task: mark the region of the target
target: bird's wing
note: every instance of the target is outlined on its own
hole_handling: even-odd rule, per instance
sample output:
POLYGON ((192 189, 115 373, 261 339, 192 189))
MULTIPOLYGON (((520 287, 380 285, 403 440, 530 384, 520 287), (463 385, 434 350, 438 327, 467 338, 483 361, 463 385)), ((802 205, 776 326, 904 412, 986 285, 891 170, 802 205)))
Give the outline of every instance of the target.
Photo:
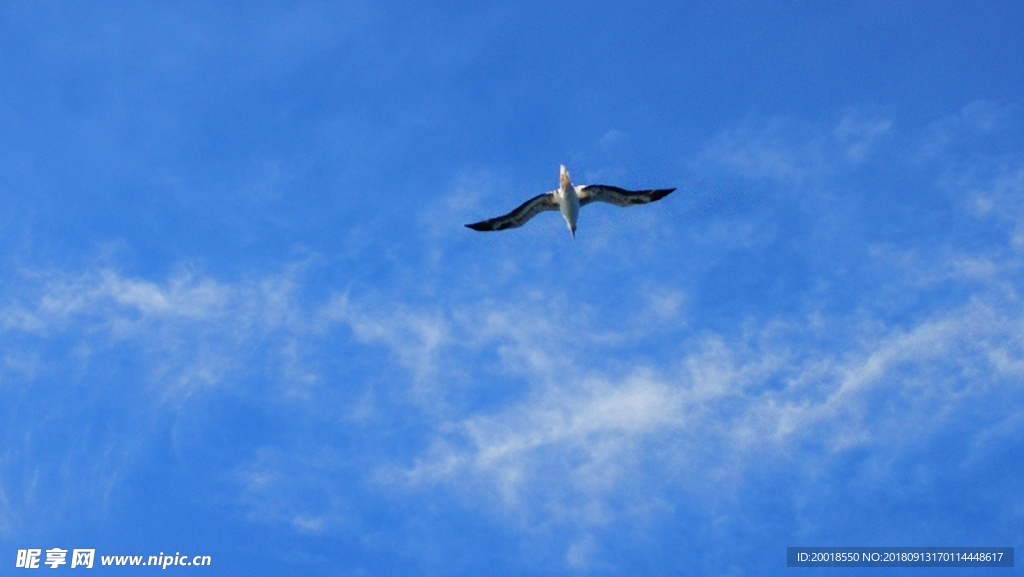
POLYGON ((676 189, 657 189, 638 191, 631 191, 609 185, 588 185, 582 187, 578 194, 581 207, 594 202, 604 202, 624 207, 653 202, 662 199, 676 189))
POLYGON ((532 198, 521 205, 508 214, 476 223, 464 225, 478 231, 499 231, 511 228, 520 227, 540 212, 559 209, 559 205, 555 198, 555 192, 551 191, 532 198))

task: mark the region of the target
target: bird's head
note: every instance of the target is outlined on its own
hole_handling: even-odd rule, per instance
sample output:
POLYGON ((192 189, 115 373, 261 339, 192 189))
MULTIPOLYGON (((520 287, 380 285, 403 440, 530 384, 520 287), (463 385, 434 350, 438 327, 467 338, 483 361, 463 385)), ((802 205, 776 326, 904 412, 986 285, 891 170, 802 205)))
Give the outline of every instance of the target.
POLYGON ((560 188, 567 188, 571 186, 570 176, 565 166, 560 164, 560 188))

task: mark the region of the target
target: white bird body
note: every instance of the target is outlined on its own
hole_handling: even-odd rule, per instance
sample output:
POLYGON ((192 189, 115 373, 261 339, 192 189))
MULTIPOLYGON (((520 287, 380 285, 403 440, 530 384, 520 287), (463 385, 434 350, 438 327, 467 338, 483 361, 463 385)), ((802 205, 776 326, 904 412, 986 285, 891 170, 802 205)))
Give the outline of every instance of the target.
POLYGON ((560 185, 558 191, 558 199, 559 209, 574 239, 577 226, 577 220, 580 209, 580 202, 578 192, 573 186, 569 175, 564 165, 560 165, 560 185))
POLYGON ((573 185, 568 172, 564 165, 560 165, 559 187, 555 190, 534 197, 507 214, 480 222, 465 225, 469 228, 480 231, 497 231, 520 227, 540 212, 551 210, 560 211, 574 239, 577 226, 577 220, 581 208, 592 202, 604 202, 625 207, 658 201, 676 189, 655 189, 639 191, 631 191, 608 185, 573 185))

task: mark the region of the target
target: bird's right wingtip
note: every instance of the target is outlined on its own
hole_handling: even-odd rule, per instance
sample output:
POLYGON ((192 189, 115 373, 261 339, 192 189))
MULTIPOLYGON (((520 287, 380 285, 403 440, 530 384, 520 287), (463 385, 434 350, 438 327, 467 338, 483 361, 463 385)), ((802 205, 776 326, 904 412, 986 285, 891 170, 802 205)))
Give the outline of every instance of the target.
POLYGON ((655 190, 652 196, 652 200, 656 201, 661 199, 667 196, 676 190, 676 188, 672 188, 666 189, 655 190))

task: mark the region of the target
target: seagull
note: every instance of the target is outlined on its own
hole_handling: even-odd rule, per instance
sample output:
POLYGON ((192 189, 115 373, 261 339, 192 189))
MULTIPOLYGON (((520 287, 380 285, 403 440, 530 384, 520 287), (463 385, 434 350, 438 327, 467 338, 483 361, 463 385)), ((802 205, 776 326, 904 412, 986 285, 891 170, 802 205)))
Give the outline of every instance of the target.
POLYGON ((673 192, 676 188, 633 191, 606 185, 573 185, 565 165, 560 165, 560 184, 558 189, 533 197, 508 214, 464 226, 479 231, 499 231, 522 226, 540 212, 555 210, 560 211, 574 239, 577 226, 577 219, 580 208, 594 202, 604 202, 624 207, 653 202, 661 199, 673 192))

